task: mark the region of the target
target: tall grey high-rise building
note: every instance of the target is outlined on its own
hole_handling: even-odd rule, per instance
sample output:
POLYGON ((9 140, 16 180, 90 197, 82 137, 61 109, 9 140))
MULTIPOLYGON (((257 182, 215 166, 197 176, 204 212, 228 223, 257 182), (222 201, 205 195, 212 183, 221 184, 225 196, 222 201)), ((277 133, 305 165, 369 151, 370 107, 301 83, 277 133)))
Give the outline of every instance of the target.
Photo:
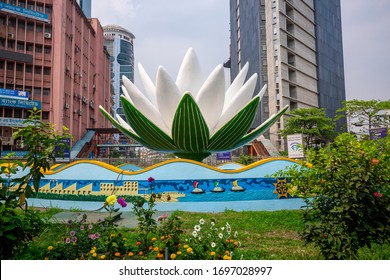
POLYGON ((103 27, 105 40, 104 44, 110 55, 111 77, 111 85, 114 92, 114 104, 112 110, 113 115, 118 114, 122 117, 125 118, 120 100, 120 96, 122 93, 121 87, 122 83, 122 76, 125 76, 133 82, 134 82, 134 54, 133 41, 135 37, 131 32, 120 26, 116 25, 107 25, 103 27))
MULTIPOLYGON (((248 77, 254 73, 258 73, 259 81, 256 89, 257 93, 264 84, 268 84, 268 90, 262 101, 258 121, 262 121, 288 104, 291 110, 299 108, 325 108, 329 117, 334 117, 336 110, 342 106, 345 96, 340 0, 241 0, 230 0, 231 52, 231 79, 233 80, 245 63, 249 61, 250 67, 248 77)), ((278 149, 283 150, 285 145, 283 140, 277 132, 283 127, 284 116, 270 130, 266 135, 278 149)))

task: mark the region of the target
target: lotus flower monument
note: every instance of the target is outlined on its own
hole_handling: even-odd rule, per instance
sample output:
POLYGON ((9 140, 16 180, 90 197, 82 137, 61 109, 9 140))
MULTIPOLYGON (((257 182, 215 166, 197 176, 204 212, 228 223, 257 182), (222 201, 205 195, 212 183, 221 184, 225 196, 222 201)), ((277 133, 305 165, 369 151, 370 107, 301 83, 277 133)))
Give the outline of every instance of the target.
POLYGON ((256 86, 257 74, 252 75, 245 83, 248 67, 248 62, 242 69, 226 91, 223 65, 219 65, 213 70, 206 80, 202 79, 200 66, 194 50, 190 48, 185 55, 177 76, 176 82, 169 76, 162 66, 157 69, 156 83, 154 84, 142 66, 138 64, 139 75, 144 88, 144 92, 140 91, 131 81, 124 76, 122 88, 124 94, 120 97, 126 117, 126 121, 118 115, 114 119, 102 106, 98 106, 100 110, 111 123, 126 135, 148 148, 156 151, 173 153, 180 158, 201 161, 212 153, 233 150, 253 140, 263 133, 280 118, 288 108, 288 105, 272 116, 255 129, 248 133, 254 120, 260 100, 266 90, 266 86, 257 94, 253 97, 253 92, 256 86))

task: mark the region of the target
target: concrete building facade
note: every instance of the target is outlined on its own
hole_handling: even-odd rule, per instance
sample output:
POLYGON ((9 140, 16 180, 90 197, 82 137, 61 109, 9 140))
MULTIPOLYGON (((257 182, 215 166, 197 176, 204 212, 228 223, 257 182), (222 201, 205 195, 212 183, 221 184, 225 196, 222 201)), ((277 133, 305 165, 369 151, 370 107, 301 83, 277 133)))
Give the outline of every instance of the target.
POLYGON ((0 5, 0 121, 1 148, 2 152, 18 150, 12 137, 12 127, 22 125, 24 119, 28 117, 28 111, 34 107, 40 109, 43 120, 53 123, 57 129, 61 129, 63 125, 69 128, 75 142, 82 138, 86 132, 86 128, 103 127, 109 127, 109 123, 99 111, 97 106, 101 105, 109 110, 111 106, 109 55, 104 46, 103 28, 97 19, 88 19, 75 0, 1 0, 0 5))
POLYGON ((122 93, 121 84, 122 86, 122 76, 125 76, 134 83, 134 46, 133 41, 135 37, 131 32, 120 26, 112 24, 103 27, 104 31, 104 43, 110 55, 111 86, 114 93, 113 97, 114 101, 112 109, 113 115, 118 114, 125 119, 122 106, 120 100, 120 96, 122 93))
MULTIPOLYGON (((343 55, 342 45, 340 0, 323 1, 315 0, 230 0, 231 50, 231 80, 235 77, 247 60, 251 65, 248 76, 258 72, 259 76, 258 91, 264 84, 268 84, 268 91, 263 99, 258 120, 262 121, 288 104, 291 110, 302 108, 325 108, 329 117, 334 117, 335 111, 342 106, 342 102, 345 98, 343 55)), ((265 136, 280 150, 285 150, 284 140, 277 132, 283 128, 283 123, 288 114, 276 123, 265 136)))

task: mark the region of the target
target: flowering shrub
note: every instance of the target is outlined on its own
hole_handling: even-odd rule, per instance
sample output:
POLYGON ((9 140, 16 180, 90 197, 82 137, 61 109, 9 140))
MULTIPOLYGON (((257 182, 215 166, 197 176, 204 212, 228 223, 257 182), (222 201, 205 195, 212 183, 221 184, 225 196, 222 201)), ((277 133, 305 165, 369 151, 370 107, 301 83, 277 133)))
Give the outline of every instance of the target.
POLYGON ((208 222, 203 219, 199 219, 199 224, 195 225, 191 234, 191 237, 185 238, 177 253, 177 258, 180 259, 225 260, 238 259, 242 258, 236 253, 236 249, 242 245, 238 239, 238 231, 233 232, 229 222, 222 226, 217 226, 214 219, 208 222))

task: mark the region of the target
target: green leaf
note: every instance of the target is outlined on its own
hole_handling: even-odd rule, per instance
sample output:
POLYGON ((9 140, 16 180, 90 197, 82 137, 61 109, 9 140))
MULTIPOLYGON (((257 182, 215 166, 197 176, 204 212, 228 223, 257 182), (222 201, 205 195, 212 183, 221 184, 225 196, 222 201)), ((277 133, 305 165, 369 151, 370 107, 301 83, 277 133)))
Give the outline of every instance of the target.
POLYGON ((245 144, 246 143, 250 142, 265 132, 283 115, 287 110, 289 106, 287 105, 280 111, 275 115, 267 120, 254 130, 248 134, 246 135, 233 145, 233 149, 241 146, 245 144))
POLYGON ((210 143, 208 149, 211 151, 222 151, 234 149, 233 144, 238 141, 241 137, 247 133, 253 122, 260 100, 259 96, 253 99, 242 109, 229 121, 221 128, 216 132, 210 140, 210 143))
POLYGON ((175 145, 181 150, 191 152, 200 152, 204 151, 207 147, 209 138, 209 130, 200 110, 196 103, 193 99, 191 95, 187 93, 184 95, 179 104, 176 112, 174 118, 172 126, 172 134, 175 145))
POLYGON ((121 96, 121 100, 126 118, 130 125, 139 136, 145 144, 146 147, 159 151, 172 151, 177 150, 174 144, 172 139, 146 117, 128 101, 125 97, 121 96))

